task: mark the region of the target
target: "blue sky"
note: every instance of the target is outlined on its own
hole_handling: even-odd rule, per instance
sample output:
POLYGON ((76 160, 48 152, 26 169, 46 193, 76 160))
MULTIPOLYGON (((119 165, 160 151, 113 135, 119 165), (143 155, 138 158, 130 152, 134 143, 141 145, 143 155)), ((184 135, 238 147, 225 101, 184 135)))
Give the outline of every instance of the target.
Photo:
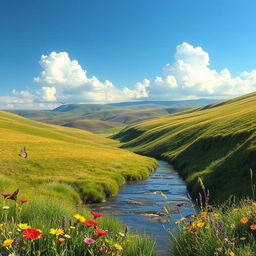
POLYGON ((255 12, 256 2, 244 0, 216 0, 212 1, 200 0, 88 0, 9 0, 1 2, 0 15, 0 57, 0 107, 39 108, 54 107, 61 99, 70 102, 106 102, 148 99, 159 100, 169 100, 206 97, 207 98, 229 98, 255 90, 256 80, 256 54, 255 47, 256 43, 255 28, 256 23, 255 12))

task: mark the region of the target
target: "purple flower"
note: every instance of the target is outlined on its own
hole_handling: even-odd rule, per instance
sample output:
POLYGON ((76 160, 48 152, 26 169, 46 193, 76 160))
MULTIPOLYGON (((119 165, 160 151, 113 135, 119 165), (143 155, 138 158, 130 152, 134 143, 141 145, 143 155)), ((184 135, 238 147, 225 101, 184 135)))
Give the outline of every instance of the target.
POLYGON ((7 193, 1 193, 0 195, 1 195, 5 198, 9 197, 11 194, 7 193))
POLYGON ((94 243, 96 241, 94 239, 90 238, 85 238, 84 241, 85 244, 90 245, 94 243))

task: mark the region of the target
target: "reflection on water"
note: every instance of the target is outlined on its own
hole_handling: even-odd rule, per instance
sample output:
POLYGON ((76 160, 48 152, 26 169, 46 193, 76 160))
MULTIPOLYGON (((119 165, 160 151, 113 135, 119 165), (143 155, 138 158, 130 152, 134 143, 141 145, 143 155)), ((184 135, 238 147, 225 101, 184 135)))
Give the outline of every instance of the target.
POLYGON ((124 223, 126 223, 133 232, 142 233, 146 234, 155 239, 157 242, 158 255, 164 256, 168 255, 169 241, 170 237, 164 228, 175 228, 175 221, 181 217, 194 213, 195 210, 191 208, 191 204, 187 199, 187 191, 185 182, 180 178, 178 174, 171 165, 164 161, 159 161, 159 168, 149 177, 142 181, 124 185, 120 190, 118 195, 109 199, 105 202, 98 204, 90 205, 93 209, 101 212, 106 215, 117 216, 124 223), (170 216, 166 216, 163 207, 166 207, 170 213, 171 212, 170 216), (167 200, 161 196, 160 191, 165 194, 168 198, 167 200), (177 205, 182 204, 182 207, 178 207, 177 205))

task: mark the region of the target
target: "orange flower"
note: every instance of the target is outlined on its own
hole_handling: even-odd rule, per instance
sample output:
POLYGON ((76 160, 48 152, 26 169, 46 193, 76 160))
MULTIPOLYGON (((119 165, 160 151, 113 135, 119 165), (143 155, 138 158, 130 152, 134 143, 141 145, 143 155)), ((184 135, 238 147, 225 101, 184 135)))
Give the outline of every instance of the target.
POLYGON ((250 227, 251 230, 256 230, 256 224, 252 224, 250 227))
POLYGON ((246 224, 248 222, 248 218, 244 217, 240 219, 240 221, 242 224, 246 224))

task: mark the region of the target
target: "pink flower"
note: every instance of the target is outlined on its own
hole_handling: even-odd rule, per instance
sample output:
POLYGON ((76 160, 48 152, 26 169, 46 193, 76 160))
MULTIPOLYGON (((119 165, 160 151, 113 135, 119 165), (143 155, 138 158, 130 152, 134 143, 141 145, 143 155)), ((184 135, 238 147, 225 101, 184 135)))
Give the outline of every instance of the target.
POLYGON ((84 241, 85 244, 90 245, 94 243, 96 241, 94 239, 90 238, 85 238, 84 241))
POLYGON ((104 246, 100 248, 99 251, 102 252, 111 252, 112 251, 111 248, 109 248, 104 246))
POLYGON ((11 194, 7 193, 1 193, 0 195, 1 195, 5 198, 9 197, 11 194))
POLYGON ((92 211, 91 214, 95 217, 93 218, 98 218, 102 216, 100 213, 92 211))

